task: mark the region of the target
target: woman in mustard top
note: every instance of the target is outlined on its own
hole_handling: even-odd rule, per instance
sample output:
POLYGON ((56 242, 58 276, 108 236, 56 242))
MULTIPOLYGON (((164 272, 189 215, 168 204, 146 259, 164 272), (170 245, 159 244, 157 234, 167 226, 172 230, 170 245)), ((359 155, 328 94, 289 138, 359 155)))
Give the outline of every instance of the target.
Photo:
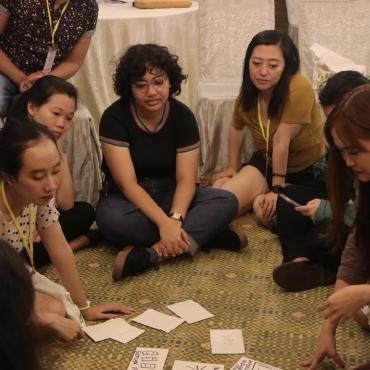
MULTIPOLYGON (((243 80, 239 96, 236 101, 234 114, 229 131, 228 168, 213 177, 214 185, 233 192, 239 200, 239 215, 253 208, 262 223, 269 224, 275 213, 276 203, 278 195, 289 184, 317 184, 321 175, 320 164, 325 152, 322 117, 311 85, 307 78, 297 73, 299 66, 299 56, 297 48, 288 36, 276 30, 267 30, 259 33, 253 37, 247 49, 244 63, 243 80), (238 171, 240 150, 244 137, 246 126, 250 130, 256 150, 249 162, 238 171)), ((320 183, 320 189, 325 187, 320 183)))

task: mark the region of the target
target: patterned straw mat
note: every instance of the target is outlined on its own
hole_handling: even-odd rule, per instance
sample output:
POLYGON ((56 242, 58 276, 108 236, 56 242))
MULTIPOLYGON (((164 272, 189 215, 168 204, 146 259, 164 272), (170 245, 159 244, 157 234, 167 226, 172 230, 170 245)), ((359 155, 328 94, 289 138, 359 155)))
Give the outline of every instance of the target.
MULTIPOLYGON (((213 250, 209 253, 199 252, 194 260, 182 259, 162 264, 159 271, 150 271, 141 276, 135 277, 116 283, 112 283, 111 272, 115 252, 108 247, 99 247, 83 250, 76 254, 77 264, 89 299, 94 303, 119 302, 133 306, 136 312, 125 318, 130 319, 150 308, 171 314, 164 306, 189 299, 196 301, 213 313, 216 317, 190 325, 185 322, 169 334, 133 323, 137 327, 145 329, 145 333, 126 345, 110 340, 94 343, 90 338, 67 344, 54 339, 46 345, 43 361, 45 369, 62 370, 101 370, 126 369, 137 346, 169 348, 169 352, 165 366, 165 370, 171 370, 174 360, 206 362, 223 364, 228 370, 242 355, 211 355, 209 329, 214 328, 225 329, 242 328, 246 352, 245 356, 270 364, 285 370, 297 369, 299 361, 309 355, 320 329, 321 319, 317 311, 318 303, 325 299, 333 287, 320 288, 300 293, 284 293, 272 282, 271 271, 281 261, 279 241, 274 235, 258 226, 250 215, 235 221, 241 224, 249 239, 249 247, 241 253, 234 253, 221 250, 213 250)), ((359 328, 354 322, 350 320, 337 331, 338 349, 350 369, 370 360, 369 334, 359 328)), ((56 276, 52 267, 43 271, 54 280, 56 276)), ((334 369, 334 365, 326 361, 319 369, 334 369)))

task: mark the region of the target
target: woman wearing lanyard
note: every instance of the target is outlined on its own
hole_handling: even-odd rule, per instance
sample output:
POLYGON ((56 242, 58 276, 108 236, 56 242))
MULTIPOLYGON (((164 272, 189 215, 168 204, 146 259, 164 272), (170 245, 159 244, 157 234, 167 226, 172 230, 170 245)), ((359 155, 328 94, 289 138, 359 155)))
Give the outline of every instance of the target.
POLYGON ((233 192, 239 200, 239 215, 254 207, 260 220, 268 225, 274 216, 278 194, 289 183, 309 184, 314 182, 321 174, 319 165, 324 155, 323 125, 318 105, 315 100, 314 92, 308 80, 297 73, 299 66, 299 55, 296 47, 288 36, 276 30, 268 30, 259 33, 253 37, 247 49, 244 63, 243 80, 239 96, 236 101, 234 114, 229 131, 229 168, 213 176, 214 186, 233 192), (246 126, 250 129, 256 150, 249 162, 238 171, 240 150, 246 126))
POLYGON ((20 91, 24 91, 31 87, 35 81, 48 73, 66 79, 72 77, 79 69, 86 55, 96 24, 98 12, 98 7, 95 0, 36 0, 32 2, 16 2, 12 0, 0 0, 0 117, 4 117, 7 111, 10 99, 20 91))
POLYGON ((30 274, 36 291, 35 300, 35 321, 38 326, 52 332, 65 340, 70 340, 78 338, 83 335, 81 327, 85 324, 83 318, 90 320, 116 317, 112 312, 125 313, 132 312, 130 308, 120 305, 109 304, 92 307, 86 297, 81 284, 74 260, 72 251, 65 239, 58 221, 58 213, 52 204, 59 181, 61 165, 61 157, 54 138, 51 133, 46 127, 25 118, 22 122, 9 118, 0 133, 0 237, 9 243, 20 253, 24 247, 27 253, 30 274), (39 234, 65 288, 51 281, 42 275, 35 271, 34 262, 33 239, 35 232, 39 234))

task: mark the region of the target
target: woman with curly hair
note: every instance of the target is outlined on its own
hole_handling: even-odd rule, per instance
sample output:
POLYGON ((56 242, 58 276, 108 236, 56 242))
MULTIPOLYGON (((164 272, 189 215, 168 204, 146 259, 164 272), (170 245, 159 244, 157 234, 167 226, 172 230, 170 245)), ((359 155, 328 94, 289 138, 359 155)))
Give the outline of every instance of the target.
MULTIPOLYGON (((178 57, 170 54, 167 48, 152 44, 132 45, 120 59, 114 79, 114 87, 120 98, 104 112, 100 126, 100 134, 104 158, 103 169, 106 175, 106 188, 97 208, 96 217, 100 230, 107 239, 117 245, 121 251, 117 255, 113 272, 113 279, 118 280, 126 276, 139 274, 169 257, 175 257, 184 253, 192 255, 202 246, 224 230, 236 214, 238 202, 235 196, 228 191, 215 189, 202 189, 195 187, 200 146, 198 127, 193 113, 183 104, 173 97, 181 92, 181 84, 186 78, 177 62, 178 57)), ((243 243, 236 233, 229 229, 229 238, 226 242, 228 248, 240 249, 243 243)))

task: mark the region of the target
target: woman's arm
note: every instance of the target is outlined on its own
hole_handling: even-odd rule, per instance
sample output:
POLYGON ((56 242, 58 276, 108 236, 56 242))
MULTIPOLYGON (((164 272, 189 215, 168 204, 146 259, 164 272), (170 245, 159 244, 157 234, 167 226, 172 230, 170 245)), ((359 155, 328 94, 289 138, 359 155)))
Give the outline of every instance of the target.
POLYGON ((227 169, 216 174, 212 178, 212 182, 223 177, 233 177, 237 172, 239 168, 240 164, 240 152, 242 144, 244 140, 245 130, 245 126, 237 124, 234 119, 230 122, 228 138, 228 167, 227 169))
POLYGON ((110 319, 117 316, 112 312, 123 313, 129 313, 133 312, 133 309, 120 304, 104 304, 96 306, 89 306, 79 276, 72 251, 65 238, 60 226, 59 221, 38 232, 40 233, 41 239, 58 274, 65 288, 71 295, 73 302, 79 307, 90 307, 81 311, 85 319, 89 320, 102 319, 110 319))
POLYGON ((75 194, 72 177, 69 168, 67 159, 64 153, 61 153, 61 159, 62 157, 61 166, 60 183, 57 189, 56 194, 56 202, 58 207, 64 211, 66 211, 73 208, 75 199, 75 194))
POLYGON ((69 55, 58 65, 50 72, 50 74, 64 79, 68 79, 74 75, 78 71, 82 64, 84 60, 90 45, 91 41, 91 37, 86 37, 82 36, 77 42, 72 49, 69 55))
POLYGON ((171 208, 171 212, 180 213, 185 218, 190 204, 193 198, 195 192, 195 188, 197 172, 197 166, 199 158, 200 149, 198 147, 197 149, 183 153, 178 153, 176 159, 176 178, 177 184, 176 189, 171 208))
MULTIPOLYGON (((316 369, 320 362, 327 357, 331 358, 339 367, 344 367, 344 363, 343 361, 337 352, 335 339, 335 335, 337 327, 340 322, 329 320, 331 319, 325 319, 322 326, 319 338, 315 346, 311 359, 306 361, 301 364, 302 366, 312 370, 316 369)), ((340 291, 343 288, 347 287, 348 285, 345 281, 338 279, 337 280, 334 288, 334 292, 340 291)))
MULTIPOLYGON (((0 49, 0 72, 6 76, 19 86, 23 80, 27 77, 20 69, 13 64, 7 54, 5 53, 0 49)), ((8 17, 4 15, 0 15, 0 33, 4 32, 5 29, 8 21, 8 17)))
POLYGON ((85 294, 83 290, 74 259, 73 253, 66 240, 61 229, 59 222, 57 222, 40 231, 39 232, 42 241, 46 249, 53 264, 56 269, 64 287, 71 295, 72 299, 77 306, 82 307, 86 305, 87 301, 85 294))
MULTIPOLYGON (((273 137, 272 144, 272 166, 273 174, 279 174, 286 175, 287 171, 287 166, 289 154, 289 148, 291 142, 294 138, 302 129, 302 124, 290 124, 280 123, 273 137)), ((272 185, 278 185, 285 186, 285 177, 273 176, 272 181, 272 185)))
MULTIPOLYGON (((287 172, 287 167, 290 143, 294 138, 302 129, 302 125, 298 124, 290 124, 280 123, 273 137, 272 144, 272 170, 273 174, 285 175, 283 176, 272 176, 272 186, 276 185, 283 186, 285 185, 285 176, 287 172)), ((263 208, 262 221, 266 223, 269 223, 275 213, 276 207, 277 194, 269 191, 263 198, 259 205, 263 208)))

